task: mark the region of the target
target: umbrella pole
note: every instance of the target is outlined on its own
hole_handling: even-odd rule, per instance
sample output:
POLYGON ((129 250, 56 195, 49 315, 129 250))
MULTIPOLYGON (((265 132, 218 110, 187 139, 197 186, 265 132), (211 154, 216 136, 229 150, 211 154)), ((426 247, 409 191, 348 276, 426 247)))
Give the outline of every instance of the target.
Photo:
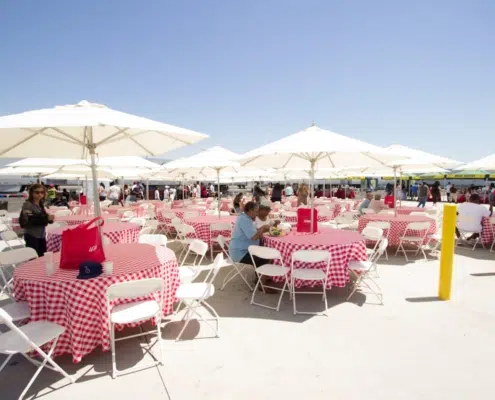
POLYGON ((217 201, 218 217, 220 220, 220 211, 221 207, 220 204, 221 200, 220 187, 220 171, 221 170, 217 169, 217 201))
POLYGON ((399 188, 400 192, 399 201, 399 206, 401 206, 402 189, 402 171, 399 171, 400 175, 399 180, 400 178, 399 188))
POLYGON ((94 204, 95 216, 100 217, 101 213, 100 204, 98 196, 98 187, 97 174, 96 157, 95 150, 97 146, 93 144, 92 129, 90 126, 89 131, 89 140, 88 149, 91 156, 91 169, 92 173, 93 197, 94 204))
POLYGON ((314 233, 314 222, 315 224, 313 212, 314 208, 314 192, 313 188, 314 182, 314 161, 312 161, 311 164, 310 188, 310 196, 311 206, 310 213, 311 229, 311 233, 314 233))
POLYGON ((147 196, 146 197, 148 201, 149 199, 149 179, 147 179, 146 182, 146 192, 147 196))
POLYGON ((393 195, 394 207, 394 213, 396 217, 397 215, 397 213, 396 200, 395 198, 397 190, 396 192, 396 190, 397 176, 396 178, 397 167, 394 166, 394 188, 393 186, 394 191, 393 195))

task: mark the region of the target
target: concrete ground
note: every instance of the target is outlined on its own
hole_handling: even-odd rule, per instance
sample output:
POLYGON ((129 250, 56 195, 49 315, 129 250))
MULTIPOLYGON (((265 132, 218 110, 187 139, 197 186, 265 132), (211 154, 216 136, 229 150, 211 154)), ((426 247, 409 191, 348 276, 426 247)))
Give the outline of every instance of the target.
MULTIPOLYGON (((437 300, 439 261, 435 260, 405 263, 403 257, 393 257, 380 263, 378 280, 384 295, 384 305, 376 305, 376 298, 368 294, 358 293, 346 303, 347 289, 333 289, 328 292, 328 316, 293 315, 291 302, 286 294, 279 312, 249 305, 250 292, 237 280, 222 292, 218 290, 211 302, 221 316, 219 338, 213 338, 208 326, 191 323, 182 342, 174 342, 175 337, 182 325, 178 321, 168 325, 163 332, 165 365, 131 373, 113 380, 110 375, 111 368, 110 353, 97 350, 75 366, 68 355, 56 360, 78 381, 73 385, 67 385, 67 381, 53 371, 44 370, 25 398, 43 398, 48 400, 102 398, 129 399, 168 399, 179 400, 202 399, 311 399, 368 400, 465 399, 490 398, 493 389, 495 322, 495 254, 479 248, 473 252, 466 248, 458 248, 456 252, 451 302, 437 300)), ((34 367, 20 356, 0 374, 0 400, 16 399, 34 372, 34 367)), ((120 370, 149 362, 152 357, 144 352, 144 341, 133 339, 117 345, 117 360, 120 370)), ((323 304, 318 296, 299 295, 298 306, 301 310, 322 310, 323 304)), ((267 301, 275 301, 275 295, 263 295, 267 301)), ((223 279, 223 274, 218 277, 217 285, 223 279)))

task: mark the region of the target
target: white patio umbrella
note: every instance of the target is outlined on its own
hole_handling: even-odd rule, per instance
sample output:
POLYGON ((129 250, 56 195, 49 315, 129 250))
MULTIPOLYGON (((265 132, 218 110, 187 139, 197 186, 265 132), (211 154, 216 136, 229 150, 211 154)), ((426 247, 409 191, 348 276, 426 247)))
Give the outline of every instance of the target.
POLYGON ((415 164, 418 170, 428 166, 435 168, 450 169, 460 165, 461 162, 448 158, 419 150, 396 144, 393 144, 385 149, 395 154, 400 155, 403 161, 403 165, 407 165, 412 169, 415 164), (407 162, 404 160, 407 159, 407 162))
POLYGON ((459 170, 484 170, 491 171, 495 170, 495 153, 475 161, 465 164, 462 165, 457 168, 454 169, 459 170))
POLYGON ((236 160, 240 157, 238 154, 219 146, 216 146, 203 151, 192 156, 176 160, 163 165, 162 168, 170 173, 175 174, 201 176, 207 177, 209 175, 216 174, 217 179, 218 207, 220 217, 220 201, 221 197, 220 186, 220 174, 222 171, 226 172, 238 172, 240 165, 236 160))
MULTIPOLYGON (((123 156, 155 156, 194 143, 208 137, 196 132, 110 109, 103 105, 83 101, 77 104, 38 110, 0 117, 0 157, 36 157, 42 154, 47 157, 63 157, 79 159, 86 159, 89 154, 95 197, 97 192, 97 174, 96 169, 98 157, 123 156)), ((99 201, 95 201, 95 213, 101 215, 99 201)))
MULTIPOLYGON (((311 187, 313 182, 315 171, 321 168, 340 168, 365 165, 371 167, 383 166, 388 161, 392 161, 400 157, 379 147, 351 138, 319 128, 313 124, 313 126, 244 154, 240 160, 241 164, 246 167, 304 169, 311 171, 311 187)), ((311 225, 313 230, 313 214, 311 210, 311 225)), ((311 197, 311 209, 313 209, 313 197, 311 197)), ((314 190, 310 189, 311 196, 314 190)))

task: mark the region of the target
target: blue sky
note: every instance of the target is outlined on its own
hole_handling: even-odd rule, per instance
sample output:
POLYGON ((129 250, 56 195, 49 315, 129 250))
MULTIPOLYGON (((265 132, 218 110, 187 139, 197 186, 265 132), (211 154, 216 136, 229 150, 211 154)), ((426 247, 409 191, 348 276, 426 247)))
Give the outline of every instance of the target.
POLYGON ((382 146, 397 143, 465 161, 470 161, 495 152, 494 140, 495 116, 495 0, 346 0, 284 0, 218 1, 214 0, 68 1, 3 0, 0 4, 1 61, 0 66, 0 115, 86 100, 105 104, 113 108, 207 133, 212 139, 166 156, 173 157, 192 154, 202 148, 221 145, 237 152, 244 152, 307 127, 314 120, 321 127, 382 146))

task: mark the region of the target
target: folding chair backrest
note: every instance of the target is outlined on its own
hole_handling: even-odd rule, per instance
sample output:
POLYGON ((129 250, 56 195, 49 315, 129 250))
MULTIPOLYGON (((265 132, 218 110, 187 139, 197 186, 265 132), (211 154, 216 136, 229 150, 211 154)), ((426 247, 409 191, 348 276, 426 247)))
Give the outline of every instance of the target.
POLYGON ((425 212, 411 212, 410 215, 413 216, 429 216, 429 214, 425 212))
POLYGON ((230 216, 230 213, 226 211, 220 211, 220 216, 230 216))
POLYGON ((122 218, 127 218, 125 219, 129 218, 129 219, 134 217, 135 215, 133 211, 126 211, 122 214, 122 218))
POLYGON ((341 215, 347 219, 352 219, 353 221, 355 214, 349 211, 347 211, 345 212, 341 215))
POLYGON ((374 227, 367 226, 362 230, 362 235, 368 240, 372 240, 377 241, 382 239, 383 237, 383 229, 378 228, 374 227))
POLYGON ((219 253, 215 258, 213 263, 212 268, 205 279, 205 283, 212 284, 221 268, 226 265, 224 262, 224 258, 223 253, 219 253))
POLYGON ((372 263, 376 263, 379 260, 386 250, 388 246, 388 239, 384 238, 379 244, 377 248, 375 253, 372 256, 370 260, 372 263))
POLYGON ((372 221, 367 224, 367 227, 371 227, 378 228, 384 230, 390 231, 390 222, 382 221, 372 221))
POLYGON ((5 224, 0 224, 0 232, 3 232, 9 230, 9 227, 5 224))
POLYGON ((217 242, 223 251, 227 251, 227 238, 226 238, 222 235, 218 235, 217 240, 217 242))
POLYGON ((140 225, 142 227, 146 225, 146 219, 141 217, 132 217, 129 222, 132 223, 140 225))
POLYGON ((36 251, 31 248, 28 247, 24 248, 15 249, 8 251, 4 252, 0 252, 0 265, 15 265, 20 264, 27 261, 38 258, 36 251))
POLYGON ((140 234, 139 238, 138 239, 138 243, 151 244, 149 245, 160 246, 167 246, 168 240, 166 236, 161 234, 140 234))
POLYGON ((203 241, 199 239, 194 239, 189 245, 188 250, 193 252, 201 256, 205 256, 208 250, 208 244, 203 241))
MULTIPOLYGON (((250 245, 252 246, 249 246, 248 250, 252 258, 254 256, 259 258, 273 260, 278 259, 282 261, 282 258, 280 253, 279 250, 271 248, 254 245, 250 245)), ((254 259, 253 262, 254 264, 254 259)))
POLYGON ((136 280, 114 284, 108 287, 106 293, 107 300, 110 301, 117 299, 132 299, 145 296, 159 291, 163 292, 164 286, 164 280, 161 278, 150 278, 148 279, 136 280))
POLYGON ((0 238, 4 241, 19 240, 19 236, 13 231, 5 231, 0 233, 0 238))
POLYGON ((72 211, 70 210, 60 210, 56 211, 54 215, 56 216, 54 217, 60 216, 58 217, 64 216, 68 216, 72 214, 72 211))
POLYGON ((316 263, 325 262, 329 262, 331 257, 330 253, 328 251, 318 250, 298 250, 292 254, 292 262, 316 263))
POLYGON ((430 222, 412 222, 407 225, 407 230, 422 231, 427 230, 430 228, 431 224, 430 222))

